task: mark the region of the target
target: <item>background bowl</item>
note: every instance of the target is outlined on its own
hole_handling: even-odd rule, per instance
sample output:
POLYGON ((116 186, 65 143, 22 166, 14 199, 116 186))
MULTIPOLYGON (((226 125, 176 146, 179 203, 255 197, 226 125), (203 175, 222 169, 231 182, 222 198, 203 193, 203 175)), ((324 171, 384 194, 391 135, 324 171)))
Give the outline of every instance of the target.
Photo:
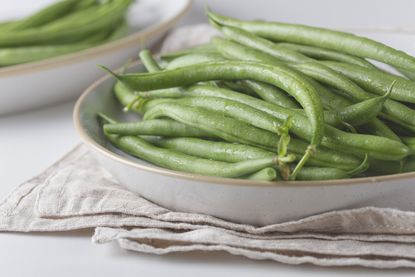
POLYGON ((111 68, 118 68, 130 58, 134 58, 145 40, 145 46, 151 46, 179 21, 188 11, 192 0, 141 0, 135 2, 130 9, 128 16, 128 20, 131 27, 131 34, 119 40, 75 53, 32 63, 0 68, 0 115, 34 108, 65 101, 77 97, 92 82, 104 74, 98 69, 97 64, 104 64, 111 68))
MULTIPOLYGON (((355 208, 369 206, 397 208, 403 210, 415 210, 415 200, 413 196, 415 192, 415 173, 408 173, 377 177, 324 181, 266 182, 209 177, 185 173, 164 169, 128 155, 116 149, 105 140, 97 120, 97 112, 103 112, 117 119, 125 121, 138 119, 136 114, 122 112, 122 108, 113 95, 112 90, 114 80, 107 76, 101 79, 88 88, 79 99, 76 104, 74 112, 74 120, 76 128, 81 138, 105 169, 111 173, 122 185, 152 201, 175 211, 193 212, 211 215, 236 222, 258 225, 264 225, 293 220, 319 213, 338 209, 355 208)), ((145 70, 141 64, 136 64, 132 69, 140 71, 145 70)))

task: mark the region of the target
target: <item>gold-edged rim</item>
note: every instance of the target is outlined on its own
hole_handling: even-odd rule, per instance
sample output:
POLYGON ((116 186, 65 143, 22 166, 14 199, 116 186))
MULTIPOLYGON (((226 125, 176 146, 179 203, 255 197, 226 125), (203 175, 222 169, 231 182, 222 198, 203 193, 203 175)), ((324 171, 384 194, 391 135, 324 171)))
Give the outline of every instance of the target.
POLYGON ((162 34, 166 31, 173 25, 174 25, 188 13, 194 0, 185 0, 185 4, 182 10, 172 17, 159 23, 145 28, 116 41, 108 43, 73 53, 38 61, 0 68, 0 78, 5 77, 12 76, 45 70, 64 65, 67 65, 104 55, 117 49, 135 45, 144 39, 162 34))
MULTIPOLYGON (((255 187, 308 187, 312 186, 317 187, 322 187, 338 185, 353 185, 366 184, 370 183, 375 184, 390 181, 396 181, 404 179, 415 179, 415 172, 403 173, 388 175, 347 179, 315 181, 283 181, 273 182, 259 181, 225 178, 199 175, 171 170, 152 165, 144 165, 136 163, 103 147, 90 137, 82 126, 80 117, 82 104, 89 94, 93 92, 98 86, 111 77, 110 75, 106 75, 96 81, 85 90, 78 99, 75 105, 73 113, 73 119, 75 128, 83 142, 98 152, 109 158, 134 168, 150 172, 183 179, 187 179, 220 185, 231 185, 255 187)), ((136 61, 129 66, 133 67, 142 63, 140 61, 136 61)))

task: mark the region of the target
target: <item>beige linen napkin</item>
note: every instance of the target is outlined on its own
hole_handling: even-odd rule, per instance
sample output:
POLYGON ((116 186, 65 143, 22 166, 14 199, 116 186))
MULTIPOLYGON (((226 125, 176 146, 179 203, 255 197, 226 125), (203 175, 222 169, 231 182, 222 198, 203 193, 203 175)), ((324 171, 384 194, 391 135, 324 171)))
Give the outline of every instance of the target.
POLYGON ((146 253, 161 254, 192 251, 225 251, 235 255, 240 255, 253 259, 268 259, 291 264, 309 263, 325 266, 335 266, 356 265, 380 268, 415 267, 415 213, 389 209, 367 208, 331 212, 306 218, 301 220, 266 226, 253 226, 229 222, 206 215, 176 212, 165 209, 123 188, 105 171, 98 164, 84 146, 78 146, 60 161, 38 176, 21 185, 0 206, 0 231, 17 231, 21 232, 42 231, 63 231, 96 227, 92 240, 96 243, 104 243, 116 240, 122 248, 146 253))
MULTIPOLYGON (((415 267, 415 212, 381 209, 370 207, 352 210, 335 211, 313 216, 300 220, 267 226, 252 226, 230 222, 206 215, 176 212, 165 209, 123 188, 104 170, 95 161, 85 147, 81 145, 72 150, 69 154, 38 176, 24 183, 8 196, 4 202, 0 203, 0 231, 30 232, 35 231, 63 231, 87 228, 95 228, 95 233, 92 239, 94 243, 104 243, 117 240, 121 248, 147 253, 160 254, 193 251, 225 251, 231 254, 244 256, 253 259, 268 259, 291 264, 310 263, 323 266, 339 266, 354 265, 379 268, 415 267)), ((212 29, 203 25, 176 30, 167 40, 162 49, 168 51, 196 44, 215 33, 212 29)))

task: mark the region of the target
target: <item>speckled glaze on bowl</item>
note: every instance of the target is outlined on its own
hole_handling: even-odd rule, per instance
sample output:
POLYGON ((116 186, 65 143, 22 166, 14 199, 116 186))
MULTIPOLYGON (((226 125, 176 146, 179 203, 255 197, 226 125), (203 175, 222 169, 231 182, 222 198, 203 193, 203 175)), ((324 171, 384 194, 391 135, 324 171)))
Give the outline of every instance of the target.
MULTIPOLYGON (((99 80, 88 88, 79 99, 74 110, 74 123, 81 138, 105 169, 111 173, 122 185, 152 201, 165 207, 176 211, 202 213, 237 222, 256 225, 260 226, 298 219, 315 214, 338 209, 345 209, 369 206, 397 208, 404 210, 415 210, 415 173, 408 173, 376 177, 326 181, 264 182, 219 178, 189 174, 165 169, 155 166, 121 152, 110 145, 104 138, 96 117, 98 112, 103 112, 120 120, 129 120, 138 119, 135 114, 123 113, 119 104, 112 94, 112 87, 115 81, 108 76, 99 80)), ((139 71, 143 70, 142 64, 135 64, 132 69, 139 71)))

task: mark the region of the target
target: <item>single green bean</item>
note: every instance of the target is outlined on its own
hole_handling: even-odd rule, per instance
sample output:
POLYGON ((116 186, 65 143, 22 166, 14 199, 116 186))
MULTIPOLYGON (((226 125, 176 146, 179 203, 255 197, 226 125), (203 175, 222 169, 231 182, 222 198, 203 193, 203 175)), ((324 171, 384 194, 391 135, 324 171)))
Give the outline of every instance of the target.
POLYGON ((290 43, 277 43, 278 47, 283 47, 291 50, 296 51, 306 56, 320 60, 326 60, 337 61, 346 63, 353 64, 364 67, 375 69, 378 69, 374 65, 362 58, 347 54, 327 49, 323 48, 305 45, 290 43))
POLYGON ((33 46, 13 48, 0 48, 0 66, 7 66, 37 61, 58 56, 83 50, 91 47, 94 44, 71 44, 73 45, 55 46, 33 46))
POLYGON ((208 44, 203 44, 197 46, 174 52, 164 53, 160 57, 164 60, 170 61, 179 57, 191 54, 212 54, 217 53, 215 49, 212 45, 208 44))
POLYGON ((197 54, 190 54, 182 56, 179 57, 174 59, 169 62, 166 69, 170 70, 174 69, 181 68, 191 65, 199 64, 207 62, 219 61, 219 62, 224 60, 224 59, 220 54, 216 53, 199 53, 197 54))
POLYGON ((111 134, 124 135, 147 135, 154 136, 177 137, 199 137, 216 138, 210 133, 202 130, 198 128, 189 126, 169 119, 155 119, 143 121, 109 124, 105 124, 103 127, 104 131, 111 134))
POLYGON ((261 98, 266 101, 270 103, 276 104, 288 108, 298 108, 299 106, 297 102, 292 98, 288 96, 285 92, 278 88, 264 83, 255 82, 253 81, 247 80, 243 82, 251 89, 261 98))
POLYGON ((330 49, 364 58, 369 58, 411 71, 415 71, 415 58, 403 52, 376 41, 349 33, 302 25, 274 22, 252 21, 244 21, 219 15, 212 12, 208 12, 209 19, 220 25, 231 26, 243 29, 263 37, 277 41, 283 41, 320 47, 330 49))
POLYGON ((346 171, 341 169, 335 168, 330 168, 310 167, 304 167, 302 171, 298 173, 297 179, 300 180, 305 180, 309 181, 314 180, 329 180, 342 179, 351 178, 352 176, 346 171))
POLYGON ((411 149, 412 153, 412 155, 415 155, 415 137, 406 137, 402 138, 403 142, 411 149))
POLYGON ((162 70, 158 63, 154 59, 151 53, 148 49, 144 49, 139 52, 139 56, 143 64, 149 72, 157 72, 162 70))
POLYGON ((378 136, 382 136, 394 140, 401 142, 401 140, 399 136, 387 125, 382 121, 378 119, 374 119, 373 121, 368 124, 364 124, 359 130, 363 130, 363 133, 373 134, 378 136))
POLYGON ((360 126, 368 123, 377 117, 381 111, 385 102, 391 92, 389 91, 386 95, 373 98, 358 103, 339 110, 337 114, 338 114, 341 120, 350 124, 353 126, 360 126))

